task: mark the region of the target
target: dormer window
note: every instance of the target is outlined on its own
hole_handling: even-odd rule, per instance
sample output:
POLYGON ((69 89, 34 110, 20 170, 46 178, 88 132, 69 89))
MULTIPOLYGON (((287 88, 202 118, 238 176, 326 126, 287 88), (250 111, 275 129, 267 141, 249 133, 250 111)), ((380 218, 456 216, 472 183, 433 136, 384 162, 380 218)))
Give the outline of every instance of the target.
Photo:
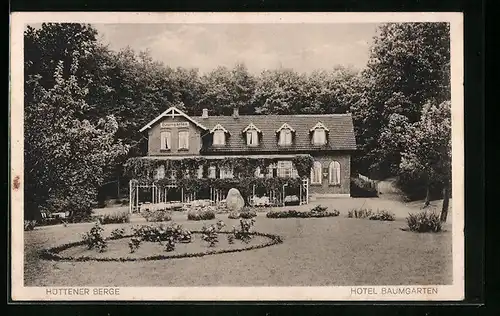
POLYGON ((285 123, 275 132, 279 133, 279 137, 278 144, 281 146, 288 146, 292 144, 292 140, 293 136, 292 133, 296 131, 291 127, 291 126, 286 123, 285 123))
POLYGON ((327 142, 327 132, 330 130, 320 122, 319 122, 309 131, 314 134, 312 134, 312 144, 315 145, 325 145, 327 142))
POLYGON ((211 132, 213 135, 213 143, 211 143, 215 146, 222 146, 226 144, 226 133, 230 134, 229 133, 222 125, 218 124, 211 130, 211 132))
POLYGON ((220 130, 216 130, 218 131, 214 131, 213 136, 213 145, 225 145, 225 135, 224 131, 220 130))
POLYGON ((243 131, 246 137, 247 145, 250 146, 258 146, 259 144, 259 133, 261 133, 261 131, 252 123, 250 123, 243 131))

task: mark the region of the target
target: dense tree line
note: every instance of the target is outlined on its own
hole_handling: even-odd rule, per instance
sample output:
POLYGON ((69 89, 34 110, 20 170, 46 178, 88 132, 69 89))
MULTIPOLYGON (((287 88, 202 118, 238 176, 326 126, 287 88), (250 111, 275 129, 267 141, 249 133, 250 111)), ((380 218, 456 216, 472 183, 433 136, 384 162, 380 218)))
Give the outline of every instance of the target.
MULTIPOLYGON (((88 209, 97 189, 104 181, 120 175, 123 161, 128 157, 145 154, 144 136, 137 131, 145 124, 170 106, 176 106, 192 115, 200 115, 202 108, 208 108, 211 115, 230 115, 236 106, 242 114, 352 113, 360 151, 353 160, 354 170, 375 177, 398 176, 428 188, 430 184, 443 183, 441 173, 439 177, 415 161, 427 158, 416 152, 417 134, 418 127, 436 113, 446 113, 442 104, 450 99, 449 62, 449 26, 444 23, 401 23, 382 25, 373 43, 369 63, 362 71, 334 65, 325 65, 324 69, 308 73, 301 73, 285 68, 264 71, 259 74, 251 74, 244 64, 236 64, 233 68, 219 67, 210 72, 202 74, 195 68, 174 68, 153 60, 147 52, 136 52, 128 48, 117 52, 111 50, 97 40, 97 32, 91 25, 77 24, 44 24, 38 29, 28 27, 25 33, 25 157, 27 210, 36 213, 41 209, 63 209, 67 207, 68 196, 85 196, 83 209, 88 209), (430 181, 430 177, 440 179, 430 181)), ((436 124, 450 124, 440 115, 436 124)))

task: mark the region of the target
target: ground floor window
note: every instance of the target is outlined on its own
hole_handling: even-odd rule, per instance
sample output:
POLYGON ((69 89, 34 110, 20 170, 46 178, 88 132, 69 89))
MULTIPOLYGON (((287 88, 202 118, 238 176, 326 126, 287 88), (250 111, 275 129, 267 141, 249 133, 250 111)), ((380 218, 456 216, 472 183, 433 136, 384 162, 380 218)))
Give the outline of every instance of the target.
POLYGON ((329 183, 333 185, 337 185, 340 184, 340 163, 337 161, 332 161, 329 165, 329 183))
POLYGON ((279 161, 277 165, 277 173, 278 177, 298 177, 298 173, 296 169, 294 167, 292 161, 279 161))
POLYGON ((232 168, 221 168, 220 171, 220 178, 223 179, 233 178, 233 172, 232 168))
POLYGON ((216 167, 214 166, 210 166, 208 169, 208 178, 216 178, 216 167))
POLYGON ((156 169, 154 179, 156 180, 160 180, 165 178, 165 167, 162 165, 156 169))
POLYGON ((316 161, 315 163, 314 161, 313 167, 311 170, 311 184, 321 184, 322 180, 322 167, 321 162, 316 161))

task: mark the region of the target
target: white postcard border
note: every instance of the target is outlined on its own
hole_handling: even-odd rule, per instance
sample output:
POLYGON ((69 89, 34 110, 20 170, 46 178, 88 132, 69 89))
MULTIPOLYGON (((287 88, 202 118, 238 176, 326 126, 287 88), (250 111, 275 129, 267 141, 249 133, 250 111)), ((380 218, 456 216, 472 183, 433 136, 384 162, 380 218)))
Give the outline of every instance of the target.
POLYGON ((11 211, 11 287, 12 301, 53 300, 61 301, 70 300, 138 300, 169 301, 200 300, 256 300, 261 301, 300 300, 309 301, 364 300, 411 301, 418 300, 431 301, 462 300, 464 296, 464 176, 463 75, 463 14, 458 12, 438 13, 267 13, 146 13, 76 12, 16 12, 11 14, 10 87, 10 113, 11 211), (19 227, 23 227, 24 157, 23 130, 24 126, 23 91, 23 35, 25 24, 47 22, 124 23, 363 23, 386 22, 443 22, 450 22, 451 45, 452 127, 452 186, 453 284, 432 286, 341 286, 319 287, 136 287, 105 288, 85 287, 74 288, 76 294, 55 295, 58 289, 69 289, 50 287, 24 287, 23 282, 24 260, 24 231, 19 227), (78 288, 89 294, 78 295, 78 288))

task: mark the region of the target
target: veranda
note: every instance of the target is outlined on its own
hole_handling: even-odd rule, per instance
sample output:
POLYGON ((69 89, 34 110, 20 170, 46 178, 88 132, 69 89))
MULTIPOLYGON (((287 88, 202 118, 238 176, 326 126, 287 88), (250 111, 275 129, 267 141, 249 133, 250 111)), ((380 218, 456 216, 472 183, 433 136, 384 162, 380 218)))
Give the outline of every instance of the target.
MULTIPOLYGON (((136 158, 136 162, 128 166, 129 171, 133 168, 135 176, 129 183, 129 213, 138 212, 144 204, 160 208, 171 206, 177 207, 196 200, 209 200, 216 205, 224 202, 229 190, 234 187, 240 190, 248 205, 255 206, 283 206, 289 204, 307 205, 309 201, 309 182, 303 169, 300 173, 294 165, 304 168, 303 164, 289 161, 266 158, 258 163, 261 167, 249 166, 242 164, 228 164, 229 159, 225 158, 223 162, 210 159, 210 164, 204 162, 209 159, 189 158, 190 162, 177 162, 173 164, 171 160, 151 163, 151 159, 136 158), (185 170, 183 174, 179 176, 179 170, 185 170)), ((241 158, 248 162, 249 158, 241 158)))

